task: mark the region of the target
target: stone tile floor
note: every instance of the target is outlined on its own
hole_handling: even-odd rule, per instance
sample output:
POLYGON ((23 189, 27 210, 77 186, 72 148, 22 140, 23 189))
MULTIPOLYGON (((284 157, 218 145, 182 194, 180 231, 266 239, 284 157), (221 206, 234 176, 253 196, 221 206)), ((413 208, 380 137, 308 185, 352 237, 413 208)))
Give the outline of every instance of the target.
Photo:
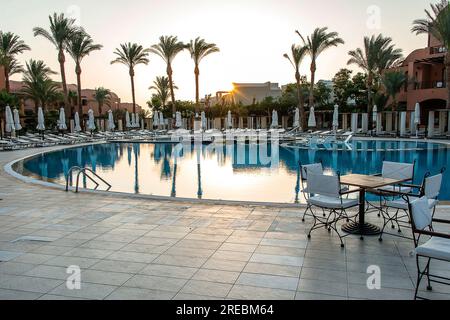
MULTIPOLYGON (((28 150, 0 153, 0 251, 0 299, 412 299, 416 276, 415 258, 411 254, 413 241, 387 236, 380 243, 376 237, 366 237, 364 241, 354 236, 345 237, 345 249, 340 248, 337 236, 318 229, 308 242, 306 233, 312 221, 301 222, 302 208, 280 208, 257 206, 234 206, 135 199, 114 195, 103 195, 87 193, 75 194, 22 182, 4 173, 3 166, 10 161, 36 151, 28 150), (71 264, 81 267, 81 290, 69 290, 66 285, 67 269, 71 264), (366 285, 369 265, 378 265, 381 270, 381 290, 369 290, 366 285)), ((434 284, 432 293, 422 290, 423 294, 433 299, 450 299, 450 288, 434 284)), ((437 262, 431 265, 434 272, 450 276, 450 264, 437 262)), ((450 209, 443 207, 438 210, 437 215, 450 218, 450 209)), ((382 222, 374 213, 367 218, 378 225, 382 222)))

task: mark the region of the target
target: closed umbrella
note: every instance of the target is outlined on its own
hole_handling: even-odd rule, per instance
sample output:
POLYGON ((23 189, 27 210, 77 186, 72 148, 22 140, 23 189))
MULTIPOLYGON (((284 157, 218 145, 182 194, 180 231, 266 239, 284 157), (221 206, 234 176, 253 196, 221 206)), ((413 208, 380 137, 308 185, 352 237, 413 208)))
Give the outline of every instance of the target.
MULTIPOLYGON (((9 106, 6 106, 5 111, 5 131, 12 134, 11 135, 11 136, 15 136, 15 127, 13 115, 9 106)), ((1 131, 1 127, 0 129, 1 131)))
POLYGON ((64 108, 60 108, 59 118, 58 127, 58 128, 60 131, 67 130, 66 120, 65 117, 65 113, 64 108))
POLYGON ((376 104, 375 106, 374 104, 372 116, 373 118, 373 122, 376 123, 377 121, 378 116, 377 115, 378 112, 376 104))
POLYGON ((109 131, 113 131, 115 129, 115 125, 114 121, 113 114, 112 110, 109 110, 108 113, 108 129, 109 131))
POLYGON ((126 111, 125 116, 125 118, 126 128, 130 128, 131 127, 130 116, 128 112, 129 111, 126 111))
POLYGON ((14 120, 13 117, 10 107, 7 105, 5 109, 5 131, 12 134, 15 130, 14 120))
POLYGON ((39 107, 38 110, 38 123, 36 129, 40 131, 44 131, 45 129, 45 123, 44 116, 43 112, 42 107, 39 107))
POLYGON ((227 126, 228 128, 232 128, 233 124, 232 126, 232 119, 231 112, 229 109, 227 116, 227 126))
POLYGON ((137 128, 141 127, 140 126, 139 114, 137 113, 135 113, 135 127, 137 128))
POLYGON ((203 130, 207 129, 207 123, 205 113, 203 110, 201 113, 201 121, 202 129, 205 129, 203 130))
POLYGON ((293 127, 296 128, 300 127, 299 118, 299 109, 297 108, 295 109, 294 120, 293 127))
POLYGON ((94 115, 94 113, 92 109, 89 109, 88 114, 88 122, 87 129, 91 131, 91 132, 96 129, 94 115))
POLYGON ((277 111, 273 110, 272 115, 272 122, 271 127, 274 128, 278 128, 278 115, 277 111))
POLYGON ((163 129, 165 124, 163 113, 161 112, 159 112, 159 115, 160 125, 163 126, 163 129))
POLYGON ((21 123, 20 122, 20 118, 19 111, 15 108, 13 112, 14 120, 14 124, 16 131, 18 131, 22 129, 21 123))
POLYGON ((308 120, 308 127, 316 127, 316 121, 315 117, 314 108, 315 107, 311 106, 308 120))
POLYGON ((178 110, 176 113, 176 118, 175 125, 177 128, 181 128, 182 126, 182 121, 181 114, 178 110))
POLYGON ((339 106, 337 105, 334 106, 333 119, 332 126, 335 134, 339 126, 339 106))
POLYGON ((82 130, 80 124, 80 120, 78 112, 76 112, 74 118, 75 125, 74 130, 76 132, 80 132, 82 130))
POLYGON ((154 112, 153 117, 153 127, 157 127, 159 124, 159 114, 156 110, 156 112, 154 112))
POLYGON ((420 115, 420 104, 418 103, 417 102, 415 106, 414 117, 414 123, 416 127, 416 137, 418 137, 418 127, 420 124, 420 120, 421 116, 420 115))
POLYGON ((131 127, 134 128, 136 127, 136 117, 135 113, 131 113, 131 127))
POLYGON ((372 131, 373 132, 374 128, 377 134, 378 134, 378 114, 377 105, 374 105, 372 112, 372 122, 374 125, 372 131))

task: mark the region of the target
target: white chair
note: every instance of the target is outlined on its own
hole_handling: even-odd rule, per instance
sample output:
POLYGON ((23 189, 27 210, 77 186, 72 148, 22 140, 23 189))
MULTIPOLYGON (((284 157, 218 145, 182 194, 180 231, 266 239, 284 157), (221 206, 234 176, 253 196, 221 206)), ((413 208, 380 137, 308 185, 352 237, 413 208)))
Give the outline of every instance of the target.
POLYGON ((359 198, 353 199, 344 198, 343 196, 360 190, 344 191, 341 190, 340 177, 314 173, 310 171, 308 173, 308 177, 307 194, 308 192, 307 202, 308 208, 312 214, 314 221, 313 225, 308 233, 308 238, 311 238, 311 232, 321 227, 325 227, 330 233, 333 229, 339 237, 341 243, 341 247, 345 247, 342 238, 345 236, 341 236, 336 226, 339 221, 344 219, 349 220, 349 217, 346 211, 348 209, 359 205, 359 198), (326 216, 318 215, 314 212, 313 207, 321 208, 323 213, 328 212, 326 216))
POLYGON ((399 180, 403 180, 404 182, 397 185, 391 185, 379 188, 377 189, 380 191, 391 191, 410 192, 412 187, 408 185, 407 182, 412 182, 414 179, 415 159, 412 164, 387 161, 383 161, 381 177, 399 180))
POLYGON ((429 203, 429 207, 433 210, 433 214, 438 203, 438 199, 442 185, 443 175, 445 168, 443 168, 439 174, 432 176, 428 172, 425 176, 421 186, 418 186, 419 193, 392 191, 392 199, 386 200, 384 204, 384 208, 381 212, 384 220, 384 224, 380 234, 379 240, 382 241, 382 236, 387 225, 390 223, 393 230, 397 224, 398 233, 401 233, 401 227, 410 227, 410 221, 408 203, 404 196, 413 197, 427 196, 429 203), (390 209, 395 210, 395 213, 391 214, 390 209), (406 217, 407 221, 404 221, 406 217))
POLYGON ((302 193, 307 201, 307 205, 302 218, 303 223, 305 220, 305 216, 307 215, 308 209, 310 212, 311 208, 311 207, 308 201, 309 195, 308 187, 307 183, 308 179, 308 174, 317 174, 322 175, 323 173, 323 166, 321 162, 312 164, 305 165, 301 165, 300 163, 300 176, 302 188, 302 193))
POLYGON ((394 185, 390 185, 370 190, 369 192, 379 197, 379 204, 378 206, 366 200, 366 203, 368 208, 372 207, 372 209, 368 209, 367 211, 375 209, 374 210, 378 212, 378 216, 381 217, 381 213, 384 209, 384 205, 387 196, 392 196, 392 192, 399 192, 406 193, 410 192, 413 188, 418 186, 412 184, 414 179, 415 159, 412 164, 407 163, 403 163, 388 161, 383 161, 382 166, 382 170, 380 174, 375 174, 375 176, 380 176, 384 178, 399 180, 404 182, 394 185))
MULTIPOLYGON (((307 185, 308 178, 308 174, 320 174, 320 175, 324 174, 323 165, 322 161, 321 160, 320 162, 311 164, 303 165, 299 164, 300 168, 300 177, 302 189, 302 195, 303 193, 305 199, 308 200, 310 192, 309 193, 307 185)), ((307 201, 307 206, 302 217, 302 221, 304 222, 305 221, 305 217, 310 209, 308 202, 307 201)), ((349 190, 348 186, 341 186, 341 191, 347 191, 349 190)), ((325 216, 325 212, 324 211, 323 216, 325 216)))
POLYGON ((417 277, 414 299, 426 299, 423 297, 418 296, 418 291, 422 277, 427 276, 427 288, 428 292, 432 290, 431 282, 450 285, 450 278, 448 278, 430 273, 430 264, 432 259, 448 262, 450 262, 450 233, 436 232, 433 229, 433 222, 445 224, 450 224, 450 220, 437 219, 433 218, 433 211, 430 209, 428 197, 424 196, 409 203, 408 207, 410 212, 413 235, 416 255, 417 277), (420 263, 420 258, 426 258, 426 266, 421 270, 420 263), (419 244, 421 236, 431 236, 426 242, 419 244))

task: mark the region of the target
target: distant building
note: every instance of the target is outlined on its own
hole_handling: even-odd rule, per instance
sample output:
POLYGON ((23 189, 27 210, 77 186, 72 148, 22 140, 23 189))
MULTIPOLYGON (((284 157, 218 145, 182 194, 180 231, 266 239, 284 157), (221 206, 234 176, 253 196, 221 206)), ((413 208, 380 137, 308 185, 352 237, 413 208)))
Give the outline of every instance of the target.
POLYGON ((408 110, 413 111, 416 103, 420 103, 422 110, 423 122, 425 122, 428 111, 446 108, 448 96, 448 91, 446 86, 444 61, 446 53, 446 49, 443 44, 429 33, 427 47, 415 50, 407 56, 399 68, 393 70, 399 70, 405 74, 408 80, 398 96, 397 101, 405 106, 408 110))
MULTIPOLYGON (((133 104, 131 103, 120 103, 120 109, 125 110, 126 110, 130 113, 133 112, 133 104)), ((142 107, 137 104, 136 105, 136 112, 138 112, 139 113, 142 109, 142 107)))
POLYGON ((215 96, 211 97, 209 101, 210 105, 219 104, 231 104, 233 103, 245 105, 249 105, 260 102, 266 98, 271 97, 276 98, 281 97, 282 91, 277 83, 265 82, 267 83, 233 83, 233 91, 217 91, 215 96))
POLYGON ((282 91, 278 83, 265 82, 267 83, 233 83, 233 89, 230 93, 234 102, 238 104, 239 103, 246 105, 250 105, 261 101, 268 97, 276 98, 281 97, 282 91))
MULTIPOLYGON (((95 117, 99 115, 99 107, 98 102, 94 99, 95 89, 81 89, 81 101, 83 114, 87 114, 89 109, 93 109, 95 117)), ((111 92, 109 100, 105 102, 102 108, 102 114, 105 115, 109 109, 113 110, 122 109, 132 112, 132 103, 123 103, 116 93, 111 92)), ((10 81, 11 93, 18 93, 22 90, 23 86, 23 82, 19 81, 10 81)), ((24 110, 35 110, 35 103, 31 99, 27 99, 23 101, 23 106, 24 110)), ((68 90, 72 91, 77 92, 77 86, 73 84, 68 84, 68 90)), ((56 109, 60 106, 46 106, 49 110, 56 109)), ((139 112, 142 110, 141 106, 136 105, 136 111, 139 112)), ((77 103, 72 103, 75 105, 77 103)))

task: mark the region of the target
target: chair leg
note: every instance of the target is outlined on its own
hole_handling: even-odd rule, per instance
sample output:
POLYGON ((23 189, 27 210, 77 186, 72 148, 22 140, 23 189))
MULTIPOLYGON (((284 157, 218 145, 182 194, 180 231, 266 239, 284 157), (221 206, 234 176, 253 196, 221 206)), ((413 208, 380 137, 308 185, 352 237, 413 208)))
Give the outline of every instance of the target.
POLYGON ((428 261, 426 269, 427 280, 428 282, 427 289, 428 291, 432 291, 431 281, 430 280, 430 268, 431 258, 429 258, 428 261))
POLYGON ((379 196, 379 210, 377 216, 379 217, 381 216, 382 204, 382 196, 379 196))
POLYGON ((311 210, 311 207, 308 203, 307 206, 303 214, 302 218, 302 222, 306 221, 305 220, 305 217, 307 213, 308 210, 311 210))
POLYGON ((419 290, 420 283, 423 276, 423 275, 420 270, 419 260, 419 256, 417 255, 416 254, 416 258, 417 274, 416 286, 415 291, 414 300, 417 300, 418 288, 419 290))
POLYGON ((314 221, 313 225, 310 229, 307 236, 309 240, 311 237, 311 232, 316 229, 317 224, 317 220, 318 220, 314 214, 313 215, 314 221))
POLYGON ((383 226, 380 233, 379 239, 378 239, 380 242, 383 241, 382 237, 384 233, 384 231, 386 227, 390 220, 390 216, 389 215, 388 210, 386 207, 386 211, 379 211, 380 214, 380 212, 382 213, 381 215, 383 219, 383 226), (387 215, 387 219, 386 217, 387 215))

